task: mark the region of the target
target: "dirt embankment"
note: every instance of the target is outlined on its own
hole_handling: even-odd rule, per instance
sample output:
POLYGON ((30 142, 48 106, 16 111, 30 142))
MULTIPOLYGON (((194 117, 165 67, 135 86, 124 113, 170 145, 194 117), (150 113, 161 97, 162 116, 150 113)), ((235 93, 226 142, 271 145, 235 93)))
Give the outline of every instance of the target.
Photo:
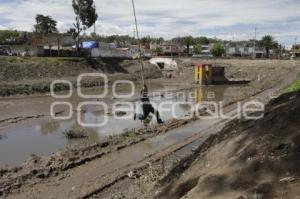
MULTIPOLYGON (((186 84, 190 84, 194 82, 194 66, 198 63, 211 64, 214 66, 220 66, 225 67, 225 75, 227 79, 232 80, 236 79, 241 80, 250 80, 249 86, 243 88, 237 87, 232 86, 228 94, 227 99, 231 99, 233 101, 241 100, 254 95, 264 90, 279 86, 290 80, 288 77, 292 74, 299 74, 300 63, 299 61, 281 60, 254 60, 232 59, 210 59, 188 58, 184 58, 176 60, 183 71, 181 78, 186 84)), ((278 93, 274 93, 274 97, 278 96, 278 93)))
MULTIPOLYGON (((27 57, 22 58, 20 57, 0 57, 0 96, 7 96, 19 94, 25 94, 46 93, 50 92, 50 85, 53 80, 62 79, 70 80, 76 86, 76 78, 83 73, 103 73, 108 75, 109 79, 109 83, 119 79, 136 81, 140 79, 140 66, 139 61, 135 60, 111 59, 98 59, 76 58, 49 58, 27 57)), ((147 62, 145 62, 145 78, 149 79, 153 79, 161 77, 161 73, 156 67, 152 66, 147 62)), ((84 87, 91 87, 99 85, 99 79, 93 78, 83 84, 84 87)), ((65 85, 57 88, 56 90, 59 91, 69 89, 65 85)))
POLYGON ((212 137, 201 146, 193 156, 183 163, 186 167, 178 167, 177 173, 172 173, 173 179, 164 183, 164 188, 157 198, 191 198, 195 199, 204 198, 237 198, 241 199, 252 198, 282 198, 291 199, 298 198, 300 193, 299 187, 300 183, 300 164, 299 160, 300 152, 300 121, 299 117, 300 113, 300 92, 286 94, 270 102, 266 108, 265 117, 258 121, 235 121, 226 127, 222 132, 217 135, 212 137))
MULTIPOLYGON (((140 65, 138 60, 107 59, 64 58, 49 58, 27 57, 23 58, 17 57, 0 57, 0 96, 8 96, 20 94, 28 95, 38 93, 42 94, 50 92, 50 85, 53 80, 58 79, 63 79, 70 80, 76 88, 76 78, 83 73, 94 73, 99 72, 107 74, 109 78, 109 83, 119 79, 126 80, 137 81, 141 79, 140 74, 140 65)), ((174 83, 174 79, 181 84, 190 85, 194 83, 194 65, 198 63, 209 63, 217 66, 221 66, 225 67, 227 79, 235 78, 251 80, 250 86, 244 91, 238 88, 231 88, 240 93, 240 98, 234 100, 244 99, 243 93, 247 93, 251 92, 254 94, 260 90, 264 90, 284 81, 287 74, 295 72, 295 68, 300 66, 300 61, 272 60, 234 60, 213 59, 209 60, 201 59, 184 58, 182 59, 176 59, 179 69, 174 77, 171 79, 162 78, 162 73, 154 66, 149 63, 149 61, 144 61, 145 71, 145 78, 150 80, 161 78, 159 82, 174 83)), ((83 82, 83 87, 94 87, 99 85, 99 79, 91 78, 83 82)), ((60 91, 69 89, 67 85, 58 85, 55 91, 60 91)))

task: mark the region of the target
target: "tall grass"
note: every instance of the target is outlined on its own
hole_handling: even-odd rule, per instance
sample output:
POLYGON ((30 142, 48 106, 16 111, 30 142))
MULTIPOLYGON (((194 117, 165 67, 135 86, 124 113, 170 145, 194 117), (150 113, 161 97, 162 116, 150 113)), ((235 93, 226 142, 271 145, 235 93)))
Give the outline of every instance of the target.
POLYGON ((295 92, 300 91, 300 77, 297 77, 299 78, 295 80, 286 90, 286 92, 295 92))

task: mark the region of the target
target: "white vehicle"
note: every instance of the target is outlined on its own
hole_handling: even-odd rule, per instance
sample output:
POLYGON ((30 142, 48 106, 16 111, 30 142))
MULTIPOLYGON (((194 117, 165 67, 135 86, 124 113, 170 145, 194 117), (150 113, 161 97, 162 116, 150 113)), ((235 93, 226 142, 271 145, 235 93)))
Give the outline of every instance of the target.
POLYGON ((191 57, 204 58, 213 58, 213 55, 209 53, 202 53, 200 54, 195 54, 191 57))

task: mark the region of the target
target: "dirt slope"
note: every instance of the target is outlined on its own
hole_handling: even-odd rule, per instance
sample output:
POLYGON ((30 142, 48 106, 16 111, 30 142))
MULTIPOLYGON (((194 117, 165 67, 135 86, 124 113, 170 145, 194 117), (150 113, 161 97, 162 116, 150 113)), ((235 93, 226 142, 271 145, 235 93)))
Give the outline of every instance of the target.
POLYGON ((129 73, 139 69, 139 65, 138 61, 131 60, 115 59, 99 59, 77 58, 50 58, 28 57, 0 57, 0 81, 10 82, 14 81, 35 80, 43 78, 51 78, 70 77, 77 76, 82 73, 93 72, 101 72, 109 74, 118 73, 129 73))
MULTIPOLYGON (((78 75, 85 73, 104 73, 109 77, 109 81, 117 80, 121 79, 135 81, 140 79, 140 63, 136 60, 128 60, 113 58, 92 59, 90 58, 51 58, 29 57, 0 57, 0 96, 25 95, 40 93, 41 94, 50 92, 50 85, 53 80, 62 79, 71 81, 75 86, 78 75)), ((148 79, 152 78, 153 79, 161 77, 162 75, 158 69, 147 62, 145 62, 145 78, 148 79)), ((99 83, 99 80, 93 79, 87 84, 82 85, 85 87, 93 87, 99 83)), ((69 88, 61 87, 58 91, 66 90, 69 88)))
POLYGON ((164 191, 156 198, 189 198, 193 199, 212 198, 220 198, 224 199, 233 198, 280 198, 291 199, 300 198, 300 163, 299 159, 300 155, 300 93, 289 93, 269 103, 264 118, 258 121, 235 121, 219 134, 209 139, 198 151, 192 158, 193 162, 189 168, 181 172, 180 177, 165 186, 164 191))

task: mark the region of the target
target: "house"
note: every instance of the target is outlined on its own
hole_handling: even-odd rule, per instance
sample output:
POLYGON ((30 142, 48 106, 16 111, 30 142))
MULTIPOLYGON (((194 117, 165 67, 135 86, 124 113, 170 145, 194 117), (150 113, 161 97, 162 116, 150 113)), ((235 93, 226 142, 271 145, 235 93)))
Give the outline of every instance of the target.
POLYGON ((189 48, 189 49, 188 51, 186 44, 184 47, 183 45, 182 52, 186 54, 188 53, 190 55, 196 54, 195 53, 195 46, 194 45, 190 45, 189 48), (188 52, 189 50, 189 53, 188 52))
POLYGON ((159 47, 160 49, 160 45, 156 43, 150 43, 150 50, 152 51, 156 51, 159 47))
POLYGON ((42 50, 42 49, 31 46, 28 43, 30 35, 26 32, 19 32, 19 37, 17 38, 11 39, 1 43, 5 45, 1 45, 1 54, 6 55, 14 56, 27 55, 36 56, 40 50, 41 52, 42 50))
POLYGON ((255 48, 255 51, 254 58, 261 58, 265 57, 266 54, 264 49, 260 48, 255 48))
POLYGON ((75 41, 72 36, 72 35, 68 34, 63 34, 55 33, 51 34, 44 35, 40 34, 30 35, 26 44, 26 48, 30 49, 28 54, 32 56, 72 56, 74 51, 71 47, 75 45, 75 41))
POLYGON ((295 44, 297 45, 293 45, 291 50, 292 58, 300 58, 300 44, 295 44))
POLYGON ((237 42, 230 42, 226 44, 225 43, 226 54, 227 56, 232 57, 251 57, 260 58, 264 57, 265 53, 265 50, 261 48, 257 47, 254 49, 253 43, 249 41, 239 41, 237 42))
POLYGON ((181 51, 181 50, 180 46, 173 44, 163 44, 161 45, 160 46, 161 50, 162 48, 162 55, 167 56, 171 56, 180 55, 181 51))
POLYGON ((212 45, 201 45, 202 51, 202 53, 210 53, 210 52, 212 45))

